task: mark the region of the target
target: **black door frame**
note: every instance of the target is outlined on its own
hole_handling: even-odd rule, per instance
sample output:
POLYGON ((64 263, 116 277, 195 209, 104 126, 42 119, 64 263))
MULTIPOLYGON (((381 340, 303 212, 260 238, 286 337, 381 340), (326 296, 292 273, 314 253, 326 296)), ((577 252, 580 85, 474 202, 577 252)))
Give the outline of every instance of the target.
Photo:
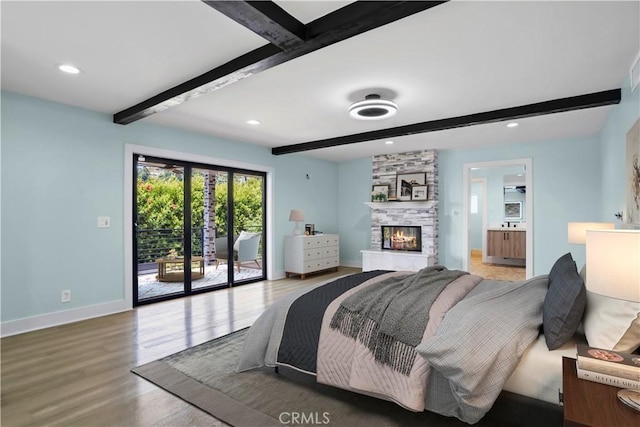
POLYGON ((137 306, 209 292, 230 287, 234 287, 265 280, 267 276, 267 244, 267 210, 266 206, 267 198, 266 172, 173 159, 138 153, 133 152, 132 195, 132 223, 133 261, 132 265, 133 306, 137 306), (262 244, 262 277, 235 282, 233 267, 233 258, 227 268, 227 283, 215 286, 193 290, 190 270, 185 267, 191 265, 192 247, 191 236, 192 232, 191 185, 193 169, 203 169, 223 172, 227 172, 227 248, 233 248, 234 214, 233 191, 235 175, 243 175, 258 176, 262 178, 262 241, 266 243, 262 244), (184 290, 181 294, 164 295, 140 301, 138 297, 138 274, 137 209, 137 166, 140 156, 145 160, 179 166, 184 169, 183 190, 183 245, 185 249, 184 290))

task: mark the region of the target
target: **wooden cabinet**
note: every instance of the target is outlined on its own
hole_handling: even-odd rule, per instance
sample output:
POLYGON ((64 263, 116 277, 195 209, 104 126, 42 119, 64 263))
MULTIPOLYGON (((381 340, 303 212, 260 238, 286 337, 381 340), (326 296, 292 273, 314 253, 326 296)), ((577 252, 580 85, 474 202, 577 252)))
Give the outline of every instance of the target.
POLYGON ((499 231, 489 230, 487 237, 487 256, 509 258, 526 259, 526 233, 524 230, 518 231, 499 231))
POLYGON ((303 280, 307 274, 328 269, 337 268, 339 264, 339 236, 334 234, 324 234, 326 235, 302 236, 285 236, 284 243, 284 263, 286 278, 293 274, 300 274, 303 280))

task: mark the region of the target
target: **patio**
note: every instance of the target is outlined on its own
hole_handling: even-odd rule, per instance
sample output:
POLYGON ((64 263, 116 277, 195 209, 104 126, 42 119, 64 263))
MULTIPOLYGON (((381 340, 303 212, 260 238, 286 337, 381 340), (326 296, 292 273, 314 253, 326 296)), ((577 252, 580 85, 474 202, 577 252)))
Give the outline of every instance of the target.
MULTIPOLYGON (((157 269, 141 271, 138 277, 138 299, 142 300, 165 295, 183 293, 184 282, 160 282, 157 278, 158 273, 157 269)), ((192 282, 192 288, 197 289, 223 285, 227 283, 227 264, 220 264, 217 270, 214 264, 205 266, 205 272, 203 277, 192 282)), ((262 276, 262 270, 254 263, 248 263, 241 266, 240 272, 234 267, 234 279, 236 283, 241 281, 259 278, 262 276)))

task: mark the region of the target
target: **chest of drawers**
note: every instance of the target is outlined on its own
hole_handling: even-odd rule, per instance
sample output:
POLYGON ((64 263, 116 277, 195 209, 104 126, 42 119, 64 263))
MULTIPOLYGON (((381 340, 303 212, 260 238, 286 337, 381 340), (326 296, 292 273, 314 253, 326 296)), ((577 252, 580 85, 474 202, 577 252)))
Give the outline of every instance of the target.
POLYGON ((322 234, 324 235, 304 236, 285 236, 284 243, 284 265, 286 278, 293 274, 299 274, 303 280, 307 274, 329 269, 337 269, 339 262, 339 236, 336 234, 322 234))

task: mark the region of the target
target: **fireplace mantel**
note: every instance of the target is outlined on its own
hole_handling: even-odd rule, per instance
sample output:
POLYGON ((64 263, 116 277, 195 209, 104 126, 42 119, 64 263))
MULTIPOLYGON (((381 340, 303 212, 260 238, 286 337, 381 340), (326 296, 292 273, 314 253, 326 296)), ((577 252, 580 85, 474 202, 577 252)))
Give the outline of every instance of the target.
POLYGON ((436 205, 437 205, 438 201, 407 201, 395 202, 391 201, 389 202, 365 202, 364 204, 368 206, 372 209, 396 209, 417 208, 428 209, 436 205))

